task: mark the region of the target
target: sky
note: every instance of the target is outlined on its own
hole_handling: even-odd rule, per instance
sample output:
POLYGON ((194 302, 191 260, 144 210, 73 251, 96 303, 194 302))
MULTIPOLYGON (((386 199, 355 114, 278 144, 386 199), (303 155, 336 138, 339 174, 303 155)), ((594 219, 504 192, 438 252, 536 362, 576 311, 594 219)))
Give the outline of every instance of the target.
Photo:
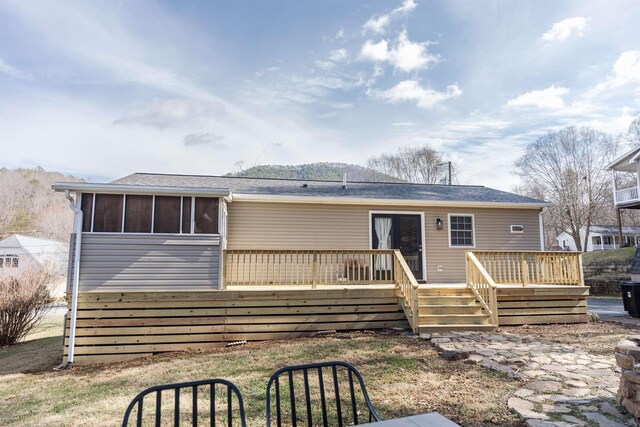
POLYGON ((104 182, 135 172, 154 172, 216 175, 263 164, 297 164, 322 161, 364 164, 369 157, 408 146, 430 145, 457 164, 457 182, 510 190, 519 182, 512 165, 525 151, 527 145, 546 133, 568 126, 588 126, 610 133, 624 133, 640 105, 640 1, 429 1, 425 0, 355 1, 266 0, 252 1, 66 1, 0 0, 0 167, 42 167, 104 182))

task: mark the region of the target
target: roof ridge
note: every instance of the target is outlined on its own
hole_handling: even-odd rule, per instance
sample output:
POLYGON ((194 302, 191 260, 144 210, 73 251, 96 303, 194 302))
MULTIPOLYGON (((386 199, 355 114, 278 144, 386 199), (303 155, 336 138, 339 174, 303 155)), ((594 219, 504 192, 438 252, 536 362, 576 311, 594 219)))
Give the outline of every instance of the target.
MULTIPOLYGON (((135 172, 135 173, 117 179, 116 181, 135 175, 175 176, 186 177, 220 178, 242 179, 261 180, 289 181, 310 182, 335 183, 343 184, 341 180, 302 179, 300 178, 281 178, 259 177, 220 175, 189 174, 167 173, 135 172)), ((433 186, 444 187, 462 187, 487 188, 483 185, 461 184, 437 184, 425 183, 403 182, 369 181, 363 181, 347 180, 347 183, 366 184, 405 185, 433 186)), ((495 190, 499 192, 503 190, 495 190)))

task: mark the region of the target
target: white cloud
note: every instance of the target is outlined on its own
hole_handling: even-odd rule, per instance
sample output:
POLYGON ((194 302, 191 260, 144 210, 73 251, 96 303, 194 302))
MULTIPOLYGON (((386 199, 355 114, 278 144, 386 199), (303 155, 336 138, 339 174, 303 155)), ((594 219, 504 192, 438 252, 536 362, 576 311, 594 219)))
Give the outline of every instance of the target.
POLYGON ((213 148, 219 149, 223 149, 228 148, 226 144, 219 142, 224 139, 224 137, 216 134, 210 133, 201 133, 197 134, 189 134, 184 137, 184 146, 186 147, 209 146, 213 148))
POLYGON ((363 31, 365 32, 370 31, 376 33, 383 33, 386 27, 390 23, 390 19, 389 15, 380 15, 382 16, 374 17, 370 18, 363 26, 363 31))
POLYGON ((573 35, 582 36, 591 18, 579 17, 573 17, 553 24, 551 28, 542 35, 541 39, 546 42, 563 41, 567 39, 573 35))
POLYGON ((569 93, 569 89, 557 86, 552 86, 542 90, 536 90, 525 93, 507 102, 507 108, 536 107, 542 109, 557 110, 565 107, 565 102, 561 97, 569 93))
POLYGON ((447 90, 443 92, 436 91, 428 88, 424 88, 415 80, 406 80, 399 83, 395 86, 389 89, 382 91, 369 91, 373 97, 383 99, 391 103, 396 103, 408 101, 414 101, 418 107, 426 109, 432 108, 437 104, 446 100, 459 97, 463 91, 455 84, 447 86, 447 90))
POLYGON ((612 73, 607 80, 597 85, 592 92, 599 92, 605 90, 618 88, 630 84, 636 84, 640 85, 640 50, 635 50, 633 51, 627 51, 622 53, 613 65, 612 73))
POLYGON ((113 123, 124 125, 138 125, 152 127, 161 130, 172 127, 180 127, 193 124, 201 120, 207 121, 224 119, 227 115, 227 108, 221 103, 182 98, 177 99, 160 100, 154 101, 140 109, 132 112, 117 120, 113 123))
POLYGON ((388 13, 377 16, 372 16, 363 26, 363 33, 370 31, 376 33, 384 33, 386 28, 392 20, 406 15, 410 12, 415 9, 417 5, 414 0, 405 0, 402 5, 388 13))
POLYGON ((412 121, 408 121, 406 122, 396 122, 392 124, 392 126, 397 127, 403 128, 410 127, 414 127, 418 124, 412 121))
POLYGON ((333 50, 331 51, 329 56, 329 60, 336 62, 345 61, 348 57, 348 52, 346 49, 342 48, 342 49, 333 50))
POLYGON ((22 71, 6 62, 3 58, 0 57, 0 74, 4 74, 14 78, 23 79, 27 80, 32 79, 32 75, 30 73, 22 71))
POLYGON ((338 49, 330 51, 328 58, 325 60, 316 60, 315 65, 322 69, 326 71, 334 69, 337 65, 337 63, 346 61, 348 59, 349 55, 347 50, 343 48, 342 49, 338 49))
POLYGON ((389 62, 395 69, 408 72, 426 68, 432 64, 440 62, 441 58, 437 55, 432 54, 428 52, 427 48, 430 42, 414 42, 409 39, 405 29, 399 35, 396 44, 390 47, 387 40, 382 40, 376 43, 368 39, 362 47, 358 58, 361 60, 366 60, 374 62, 389 62))

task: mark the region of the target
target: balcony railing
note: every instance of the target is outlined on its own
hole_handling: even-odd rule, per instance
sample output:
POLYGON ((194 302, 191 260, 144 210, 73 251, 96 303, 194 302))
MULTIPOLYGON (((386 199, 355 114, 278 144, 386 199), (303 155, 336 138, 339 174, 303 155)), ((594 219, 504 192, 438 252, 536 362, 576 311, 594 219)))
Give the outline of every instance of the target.
POLYGON ((640 200, 638 188, 639 187, 635 186, 633 187, 625 188, 621 189, 617 189, 615 193, 616 195, 616 203, 619 204, 634 201, 640 200))

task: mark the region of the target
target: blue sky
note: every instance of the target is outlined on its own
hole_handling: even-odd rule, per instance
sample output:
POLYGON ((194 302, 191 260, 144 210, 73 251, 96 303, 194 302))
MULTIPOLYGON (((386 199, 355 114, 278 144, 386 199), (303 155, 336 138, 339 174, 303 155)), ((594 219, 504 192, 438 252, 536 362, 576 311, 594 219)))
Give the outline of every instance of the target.
POLYGON ((242 166, 337 161, 363 164, 368 157, 406 146, 429 144, 458 163, 459 183, 480 184, 508 190, 518 182, 511 167, 529 142, 548 131, 571 125, 585 125, 616 134, 625 131, 640 106, 640 1, 567 2, 563 1, 254 1, 202 2, 104 1, 86 2, 0 0, 0 167, 37 166, 97 179, 112 179, 135 171, 208 174, 222 174, 242 166))

